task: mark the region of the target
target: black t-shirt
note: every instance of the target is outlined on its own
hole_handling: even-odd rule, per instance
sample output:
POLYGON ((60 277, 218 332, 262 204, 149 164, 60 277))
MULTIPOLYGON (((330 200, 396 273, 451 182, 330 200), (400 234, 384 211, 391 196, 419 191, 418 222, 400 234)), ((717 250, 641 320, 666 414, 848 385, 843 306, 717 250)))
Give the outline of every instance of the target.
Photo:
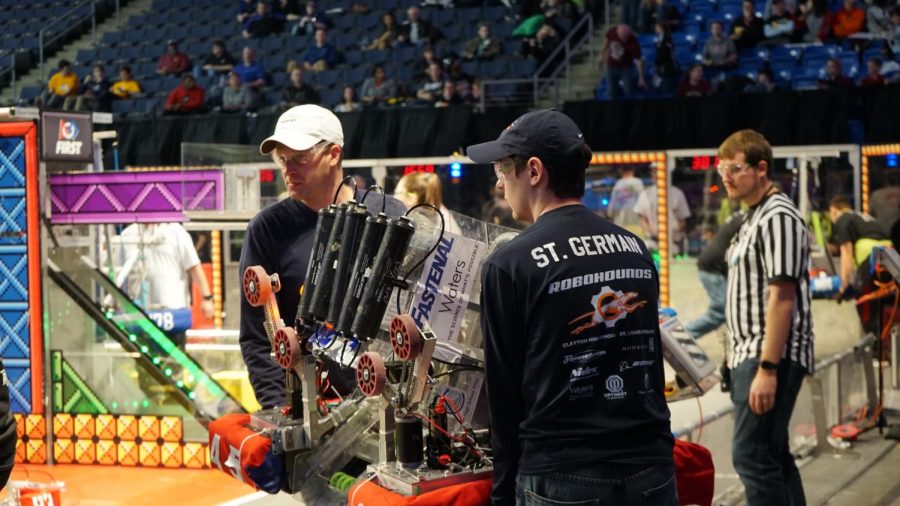
POLYGON ((887 240, 888 236, 878 223, 871 216, 853 211, 849 211, 841 215, 833 225, 832 236, 835 242, 839 245, 848 242, 855 244, 858 240, 864 238, 878 240, 887 240))
POLYGON ((218 56, 212 53, 208 54, 204 62, 204 65, 212 65, 217 66, 228 65, 232 65, 236 64, 236 59, 226 51, 218 56))
MULTIPOLYGON (((239 272, 241 276, 247 267, 261 265, 269 274, 278 273, 282 288, 276 295, 281 318, 287 326, 294 326, 299 302, 299 288, 304 282, 318 216, 316 212, 304 204, 288 198, 266 208, 250 221, 244 239, 241 254, 239 272)), ((270 356, 271 345, 263 327, 264 317, 263 307, 251 307, 241 293, 240 307, 241 312, 239 342, 256 398, 263 408, 270 408, 285 403, 284 373, 270 356)), ((405 211, 404 205, 389 196, 385 212, 391 217, 401 216, 405 211)), ((372 213, 380 212, 383 201, 381 195, 373 192, 369 194, 364 202, 372 213)), ((359 191, 356 198, 360 198, 363 192, 359 191)))
POLYGON ((579 469, 598 463, 649 465, 672 462, 673 437, 670 431, 670 415, 663 392, 664 378, 657 311, 659 288, 658 274, 642 240, 578 204, 549 211, 517 237, 500 248, 485 261, 482 273, 482 323, 494 458, 493 504, 513 504, 516 473, 541 473, 579 469))
POLYGON ((697 261, 698 269, 703 271, 725 275, 727 272, 727 263, 725 259, 727 249, 730 245, 732 239, 740 229, 745 212, 741 211, 731 215, 727 221, 721 226, 713 239, 701 252, 697 261))

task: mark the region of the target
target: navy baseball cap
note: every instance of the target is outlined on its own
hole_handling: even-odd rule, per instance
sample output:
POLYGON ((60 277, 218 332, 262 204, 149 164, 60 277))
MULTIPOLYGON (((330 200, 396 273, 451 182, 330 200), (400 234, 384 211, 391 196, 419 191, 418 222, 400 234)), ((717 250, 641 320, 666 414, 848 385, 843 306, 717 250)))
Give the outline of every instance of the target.
POLYGON ((576 163, 586 168, 585 152, 590 150, 585 143, 583 134, 573 120, 561 112, 554 109, 545 109, 527 113, 516 119, 513 123, 503 130, 497 140, 469 146, 465 153, 476 163, 490 163, 513 155, 526 157, 535 156, 545 162, 576 163))

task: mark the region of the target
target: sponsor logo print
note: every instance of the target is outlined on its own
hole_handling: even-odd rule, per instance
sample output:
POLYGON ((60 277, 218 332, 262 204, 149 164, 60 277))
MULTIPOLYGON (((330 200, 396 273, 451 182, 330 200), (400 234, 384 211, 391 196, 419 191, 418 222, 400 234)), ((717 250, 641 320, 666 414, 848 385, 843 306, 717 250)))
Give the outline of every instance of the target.
POLYGON ((646 367, 652 365, 654 362, 654 360, 639 360, 637 361, 621 361, 619 365, 619 371, 621 372, 630 369, 640 367, 646 367))
POLYGON ((606 354, 606 350, 591 350, 576 354, 566 355, 563 362, 564 365, 572 363, 584 363, 600 357, 606 354))
POLYGON ((590 384, 584 384, 582 385, 571 385, 569 389, 570 395, 570 399, 574 400, 575 399, 591 397, 594 395, 594 385, 590 384))
POLYGON ((77 140, 80 130, 74 122, 60 119, 59 124, 58 139, 55 146, 55 154, 68 155, 80 155, 81 153, 83 142, 77 140))
POLYGON ((572 368, 570 381, 575 381, 582 380, 597 376, 599 368, 597 367, 591 367, 585 366, 583 367, 577 367, 573 369, 572 368))
POLYGON ((621 399, 625 398, 627 394, 624 390, 624 381, 619 375, 612 375, 606 378, 605 384, 606 392, 604 396, 607 400, 614 399, 621 399))
POLYGON ((638 292, 629 292, 615 291, 605 285, 599 293, 592 297, 591 302, 594 310, 577 317, 569 322, 570 326, 588 318, 587 323, 581 324, 572 331, 571 335, 576 335, 592 327, 602 324, 609 328, 613 328, 617 322, 625 318, 631 313, 647 304, 647 300, 631 302, 638 296, 638 292))

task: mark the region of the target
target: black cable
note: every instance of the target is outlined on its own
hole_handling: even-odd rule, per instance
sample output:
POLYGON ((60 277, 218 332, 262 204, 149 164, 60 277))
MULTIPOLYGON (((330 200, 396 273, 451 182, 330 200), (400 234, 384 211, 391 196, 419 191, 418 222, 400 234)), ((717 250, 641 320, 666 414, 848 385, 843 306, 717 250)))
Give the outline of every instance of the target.
POLYGON ((334 195, 332 204, 336 204, 342 186, 347 185, 348 181, 352 182, 353 194, 355 199, 357 188, 357 184, 356 179, 352 176, 346 176, 341 182, 338 186, 334 195))
MULTIPOLYGON (((434 210, 440 218, 441 224, 439 236, 432 247, 428 251, 405 275, 402 280, 405 285, 410 274, 416 270, 419 266, 423 264, 428 257, 436 250, 444 236, 445 230, 445 221, 443 215, 439 209, 430 204, 423 203, 414 206, 405 213, 405 216, 409 216, 411 212, 420 207, 428 207, 434 210)), ((396 302, 397 314, 401 314, 400 301, 400 295, 402 288, 397 290, 396 302)))
POLYGON ((374 189, 376 189, 380 191, 382 195, 382 207, 381 212, 384 213, 386 209, 386 197, 385 192, 383 187, 377 184, 376 184, 369 187, 363 195, 360 202, 364 203, 366 198, 370 192, 374 189))
POLYGON ((478 366, 453 362, 446 361, 432 356, 432 361, 437 362, 441 364, 452 366, 470 367, 475 368, 478 370, 483 370, 483 368, 478 366))
POLYGON ((352 366, 353 363, 356 359, 358 355, 361 345, 358 339, 353 339, 356 344, 356 349, 355 349, 353 357, 351 358, 350 365, 352 366))

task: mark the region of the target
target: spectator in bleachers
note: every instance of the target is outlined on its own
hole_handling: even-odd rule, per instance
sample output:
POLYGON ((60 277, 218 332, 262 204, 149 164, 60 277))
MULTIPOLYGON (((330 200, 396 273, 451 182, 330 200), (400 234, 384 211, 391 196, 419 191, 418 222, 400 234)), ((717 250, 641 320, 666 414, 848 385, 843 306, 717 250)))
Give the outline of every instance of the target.
POLYGON ((240 64, 233 66, 232 71, 240 77, 241 85, 251 89, 251 92, 260 93, 267 83, 267 78, 265 70, 260 63, 256 61, 256 54, 254 49, 249 47, 244 47, 242 51, 242 60, 240 64))
POLYGON ((317 72, 332 68, 338 63, 338 53, 335 47, 327 41, 327 33, 325 29, 316 29, 314 39, 314 44, 307 49, 302 59, 303 65, 306 70, 317 72))
POLYGON ((191 62, 189 57, 184 53, 179 50, 177 42, 173 40, 169 40, 166 45, 165 52, 159 57, 157 65, 157 74, 164 76, 172 75, 179 76, 191 68, 191 62))
POLYGON ((208 77, 213 77, 218 76, 224 80, 237 62, 235 58, 227 50, 224 41, 220 39, 217 39, 212 42, 211 49, 200 69, 200 71, 195 73, 196 76, 204 75, 208 77))
POLYGON ((465 103, 459 95, 456 87, 452 81, 445 80, 440 95, 434 103, 434 106, 439 108, 460 105, 465 103))
POLYGON ((599 56, 599 61, 601 68, 606 67, 607 89, 608 97, 613 100, 623 97, 628 98, 632 96, 635 91, 632 67, 636 68, 638 76, 638 86, 646 89, 641 51, 637 37, 628 25, 620 24, 609 29, 606 34, 604 43, 599 56))
POLYGON ((882 60, 879 58, 872 58, 867 61, 867 74, 860 81, 860 85, 865 86, 880 86, 886 83, 884 76, 881 75, 882 65, 882 60))
POLYGON ((764 28, 764 34, 765 38, 761 45, 772 46, 780 46, 791 42, 795 39, 796 25, 793 15, 786 9, 785 0, 771 0, 771 13, 767 19, 764 28))
POLYGON ((133 78, 132 69, 128 66, 122 66, 119 71, 119 80, 113 83, 109 91, 118 99, 128 99, 133 98, 140 94, 142 90, 139 83, 133 78))
POLYGON ((315 1, 308 1, 305 5, 304 13, 292 30, 292 35, 313 35, 319 29, 328 29, 332 27, 332 23, 325 13, 316 9, 315 1))
POLYGON ((576 6, 569 0, 542 0, 540 6, 546 24, 550 24, 559 34, 564 35, 571 29, 577 18, 578 12, 576 6))
POLYGON ((891 20, 891 14, 892 0, 874 0, 867 9, 866 17, 868 31, 874 36, 882 38, 886 40, 892 40, 894 33, 894 26, 891 20))
POLYGON ((864 10, 856 5, 856 0, 843 0, 843 6, 832 15, 831 35, 837 39, 842 40, 853 34, 864 31, 866 27, 866 15, 864 10))
POLYGON ((799 6, 798 20, 805 28, 801 40, 803 42, 822 42, 827 38, 830 32, 831 20, 831 15, 828 9, 827 0, 808 0, 799 6))
POLYGON ((233 71, 228 74, 228 83, 222 94, 222 104, 220 110, 227 113, 245 112, 254 110, 258 107, 260 94, 252 93, 248 87, 242 85, 241 76, 237 73, 233 71))
POLYGON ((892 34, 889 40, 890 49, 895 52, 900 50, 900 7, 894 7, 890 13, 890 17, 893 28, 892 34))
POLYGON ((634 30, 639 30, 639 11, 641 3, 641 0, 622 0, 621 10, 620 23, 628 26, 634 30))
POLYGON ((301 8, 299 0, 280 0, 274 7, 275 12, 283 16, 285 20, 291 22, 298 21, 301 17, 303 9, 301 8))
POLYGON ((393 80, 387 78, 384 68, 380 65, 376 65, 373 70, 372 76, 363 81, 361 95, 363 103, 370 106, 382 106, 387 105, 389 100, 397 96, 397 91, 396 86, 393 80))
POLYGON ((491 37, 491 31, 490 26, 486 23, 481 23, 478 28, 478 32, 476 36, 468 41, 465 45, 462 52, 462 57, 468 60, 488 60, 493 58, 502 52, 502 44, 500 40, 491 37))
POLYGON ((433 105, 438 99, 443 89, 444 78, 443 74, 443 70, 440 64, 436 62, 430 65, 427 79, 421 83, 416 93, 416 98, 428 105, 433 105))
POLYGON ((382 33, 371 42, 371 43, 364 47, 365 50, 380 50, 391 49, 394 45, 399 31, 393 13, 387 12, 382 15, 382 33))
POLYGON ((711 83, 704 77, 703 65, 699 64, 694 64, 687 72, 678 89, 677 95, 683 97, 693 97, 710 95, 712 91, 711 83))
POLYGON ((242 24, 246 18, 252 15, 256 12, 256 0, 240 0, 238 8, 238 13, 236 18, 238 23, 242 24))
POLYGON ((656 21, 656 0, 641 0, 641 1, 638 13, 638 21, 635 31, 641 34, 648 34, 653 32, 656 21))
POLYGON ((429 69, 432 63, 436 63, 441 64, 440 60, 437 55, 433 47, 428 45, 422 47, 422 52, 420 56, 413 65, 413 80, 422 80, 427 78, 429 69))
POLYGON ((433 44, 441 37, 441 33, 429 22, 421 17, 420 9, 416 6, 412 6, 407 9, 407 20, 400 28, 397 38, 397 43, 406 43, 418 46, 425 44, 433 44))
POLYGON ((675 49, 671 34, 667 26, 660 23, 655 23, 655 31, 657 36, 656 47, 656 52, 654 58, 654 64, 655 76, 654 80, 657 91, 666 95, 671 95, 676 91, 681 73, 680 67, 674 55, 675 49))
POLYGON ((648 4, 641 12, 642 19, 638 21, 643 25, 647 25, 649 31, 641 33, 649 33, 653 31, 653 25, 656 23, 661 23, 667 26, 670 31, 676 31, 680 21, 680 15, 676 7, 665 0, 651 0, 648 4))
MULTIPOLYGON (((784 6, 785 11, 792 15, 792 16, 797 14, 800 6, 798 6, 797 0, 783 0, 784 6)), ((763 19, 767 19, 772 16, 773 6, 773 0, 767 0, 764 8, 763 15, 763 19)))
POLYGON ((840 60, 836 58, 828 58, 826 65, 826 74, 824 78, 818 80, 818 87, 822 89, 851 87, 854 84, 850 78, 843 74, 843 69, 840 60))
POLYGON ((205 89, 197 84, 193 75, 185 74, 181 79, 181 83, 172 90, 164 104, 164 114, 179 115, 191 114, 201 112, 204 106, 205 94, 205 89))
POLYGON ((476 78, 472 83, 470 90, 470 95, 466 98, 466 102, 474 108, 478 112, 484 112, 481 101, 483 97, 483 87, 481 81, 476 78))
POLYGON ((473 77, 463 71, 461 58, 456 57, 451 60, 446 72, 446 79, 452 82, 456 89, 457 94, 464 100, 471 92, 470 90, 473 77))
POLYGON ((284 15, 273 11, 272 5, 266 0, 262 0, 257 5, 256 12, 245 19, 242 25, 242 36, 245 38, 262 38, 274 33, 281 32, 284 26, 285 20, 284 15))
POLYGON ((286 67, 285 73, 289 76, 293 70, 297 68, 301 68, 302 70, 302 65, 299 61, 295 60, 291 60, 287 62, 286 67))
POLYGON ((544 23, 534 37, 527 37, 523 39, 523 44, 522 55, 525 57, 534 57, 538 62, 542 62, 556 49, 560 42, 560 37, 554 26, 544 23))
MULTIPOLYGON (((109 112, 111 108, 112 95, 110 91, 111 84, 105 73, 104 66, 97 64, 92 67, 92 73, 84 78, 81 87, 81 95, 76 98, 74 105, 74 110, 79 111, 96 111, 109 112)), ((65 106, 63 107, 69 110, 69 107, 65 106)))
POLYGON ((711 69, 727 69, 734 68, 738 62, 738 55, 734 40, 724 35, 724 25, 720 20, 715 20, 710 23, 710 37, 706 42, 702 55, 704 65, 711 69))
POLYGON ((744 93, 769 93, 776 90, 776 86, 774 82, 774 76, 771 68, 765 67, 758 72, 756 82, 748 84, 744 89, 744 93))
POLYGON ((281 109, 286 110, 295 106, 307 104, 319 104, 321 100, 319 92, 312 86, 304 81, 304 73, 303 69, 298 67, 292 70, 289 76, 290 81, 283 92, 282 96, 281 109))
POLYGON ((356 93, 353 87, 348 85, 343 88, 342 93, 342 102, 334 107, 334 111, 340 113, 353 112, 362 110, 362 106, 356 97, 356 93))
POLYGON ((742 3, 742 16, 733 22, 731 30, 731 37, 739 51, 756 46, 764 37, 764 23, 762 19, 756 15, 754 0, 744 0, 742 3))
POLYGON ((79 87, 78 77, 75 73, 71 64, 68 60, 61 60, 58 64, 58 71, 52 75, 48 82, 47 89, 41 98, 41 101, 45 108, 54 109, 58 109, 62 107, 68 97, 76 97, 78 93, 79 87))

